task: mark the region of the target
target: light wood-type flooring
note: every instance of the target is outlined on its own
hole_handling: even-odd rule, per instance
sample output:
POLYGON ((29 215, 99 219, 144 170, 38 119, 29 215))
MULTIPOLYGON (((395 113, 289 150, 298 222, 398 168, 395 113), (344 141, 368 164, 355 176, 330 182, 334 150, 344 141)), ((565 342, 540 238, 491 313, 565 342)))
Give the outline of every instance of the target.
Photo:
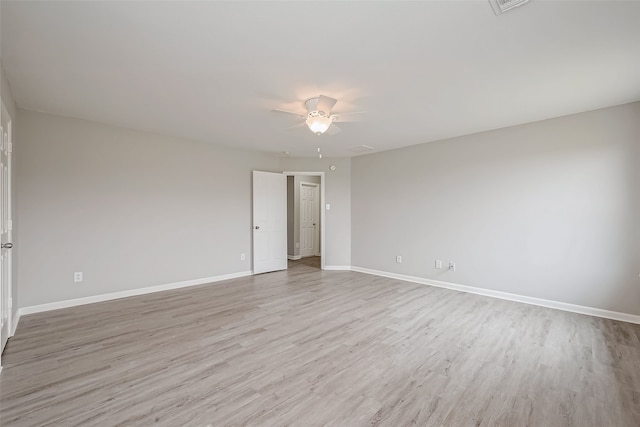
POLYGON ((4 354, 5 367, 0 377, 0 425, 5 426, 221 426, 244 425, 269 426, 411 426, 640 426, 640 326, 357 273, 319 270, 306 259, 286 271, 241 278, 218 283, 71 308, 23 317, 4 354))

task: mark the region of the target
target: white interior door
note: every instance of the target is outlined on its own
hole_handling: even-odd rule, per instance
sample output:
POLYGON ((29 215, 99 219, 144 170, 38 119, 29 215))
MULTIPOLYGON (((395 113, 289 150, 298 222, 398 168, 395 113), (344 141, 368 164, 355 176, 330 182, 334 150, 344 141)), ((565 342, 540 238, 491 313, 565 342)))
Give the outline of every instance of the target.
POLYGON ((253 270, 254 274, 287 269, 287 216, 286 211, 287 205, 286 176, 280 173, 272 173, 257 171, 253 171, 253 270))
POLYGON ((319 202, 319 185, 314 183, 300 182, 300 257, 315 256, 319 254, 319 249, 318 245, 319 237, 319 212, 318 208, 319 202))
POLYGON ((11 309, 11 246, 11 196, 10 192, 11 186, 10 178, 11 156, 11 129, 12 123, 4 104, 2 104, 0 134, 1 132, 0 151, 0 240, 1 244, 0 257, 0 354, 4 349, 10 333, 11 309))

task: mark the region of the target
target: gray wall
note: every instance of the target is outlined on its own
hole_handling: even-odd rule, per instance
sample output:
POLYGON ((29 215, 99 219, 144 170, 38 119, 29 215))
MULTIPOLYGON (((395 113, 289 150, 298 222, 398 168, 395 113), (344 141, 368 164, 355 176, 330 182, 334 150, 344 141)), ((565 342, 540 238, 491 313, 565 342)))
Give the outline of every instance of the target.
POLYGON ((640 314, 640 102, 585 113, 354 158, 352 164, 352 262, 354 266, 420 277, 633 314, 640 314), (457 262, 457 272, 434 269, 434 259, 457 262), (395 255, 403 255, 403 264, 395 263, 395 255))
POLYGON ((325 266, 351 266, 351 158, 281 158, 280 165, 281 170, 286 171, 325 172, 325 203, 331 204, 331 209, 325 212, 325 252, 325 266), (336 171, 329 170, 330 165, 336 165, 336 171))
POLYGON ((16 115, 16 107, 11 91, 9 84, 5 76, 4 70, 0 64, 0 95, 11 117, 15 119, 16 115))
POLYGON ((20 307, 251 270, 251 170, 278 171, 278 159, 272 155, 236 150, 102 125, 92 122, 18 110, 18 132, 20 136, 20 153, 17 183, 20 195, 21 238, 19 247, 20 307), (73 283, 73 271, 84 271, 84 283, 73 283), (240 253, 247 254, 246 261, 240 261, 240 253))

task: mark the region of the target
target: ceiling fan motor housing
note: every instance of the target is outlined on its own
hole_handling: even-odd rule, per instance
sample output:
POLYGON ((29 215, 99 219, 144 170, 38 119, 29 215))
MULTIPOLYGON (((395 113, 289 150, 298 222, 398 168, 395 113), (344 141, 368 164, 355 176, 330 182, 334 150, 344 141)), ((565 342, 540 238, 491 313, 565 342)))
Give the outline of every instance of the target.
POLYGON ((319 99, 319 97, 313 97, 305 101, 305 105, 308 112, 309 113, 314 112, 312 111, 317 111, 317 107, 319 99))

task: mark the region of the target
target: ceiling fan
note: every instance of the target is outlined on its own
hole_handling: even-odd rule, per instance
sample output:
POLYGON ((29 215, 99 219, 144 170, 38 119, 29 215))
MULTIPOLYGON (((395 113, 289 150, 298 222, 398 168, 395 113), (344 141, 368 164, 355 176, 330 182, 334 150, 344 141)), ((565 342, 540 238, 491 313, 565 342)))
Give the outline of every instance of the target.
POLYGON ((318 135, 320 135, 326 132, 331 135, 341 132, 341 129, 334 124, 334 122, 345 122, 358 121, 354 116, 365 112, 354 112, 341 114, 335 113, 332 114, 332 109, 338 101, 337 100, 320 94, 319 96, 308 99, 304 102, 306 109, 306 113, 301 113, 273 108, 272 112, 284 113, 297 116, 305 121, 296 127, 306 124, 310 131, 318 135))

